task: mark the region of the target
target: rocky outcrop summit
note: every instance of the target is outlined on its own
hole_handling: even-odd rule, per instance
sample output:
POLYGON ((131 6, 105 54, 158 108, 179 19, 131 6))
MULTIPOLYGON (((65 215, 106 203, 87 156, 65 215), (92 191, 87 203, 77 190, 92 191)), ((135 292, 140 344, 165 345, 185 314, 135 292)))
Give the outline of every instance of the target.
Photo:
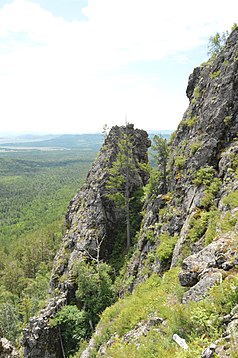
POLYGON ((86 181, 79 193, 75 196, 69 205, 69 209, 66 218, 66 233, 63 239, 63 244, 55 259, 54 267, 51 279, 51 287, 54 289, 58 288, 62 291, 70 292, 73 288, 70 282, 70 276, 73 263, 80 258, 84 259, 88 255, 96 257, 98 243, 103 241, 100 250, 100 257, 106 261, 112 252, 115 242, 114 237, 118 226, 123 227, 125 220, 125 216, 124 211, 119 208, 108 198, 106 184, 109 175, 108 170, 116 159, 119 150, 118 143, 121 134, 127 130, 127 134, 133 137, 133 157, 135 165, 139 168, 130 178, 130 193, 134 192, 145 185, 148 179, 148 173, 139 165, 148 163, 147 151, 150 144, 146 131, 135 129, 133 125, 128 124, 127 127, 113 127, 105 141, 105 142, 86 179, 86 181), (61 281, 60 277, 67 274, 68 280, 61 281))
POLYGON ((108 178, 108 170, 115 160, 119 150, 118 141, 121 135, 125 132, 133 138, 133 157, 134 163, 138 170, 133 172, 129 185, 130 194, 134 192, 145 185, 148 179, 148 173, 142 169, 142 164, 146 164, 148 160, 147 150, 150 145, 150 141, 146 132, 135 128, 129 124, 125 127, 113 127, 106 139, 89 173, 83 186, 70 203, 66 218, 66 230, 61 247, 55 258, 54 266, 51 279, 51 287, 52 293, 56 296, 50 300, 47 308, 41 312, 38 317, 33 317, 27 327, 24 331, 23 344, 25 352, 25 357, 38 358, 42 357, 49 358, 59 358, 64 356, 60 342, 60 335, 58 331, 49 326, 49 321, 63 305, 67 304, 73 299, 76 288, 72 271, 74 263, 79 261, 97 257, 97 246, 102 242, 100 249, 100 259, 106 261, 113 250, 115 243, 115 231, 125 226, 125 215, 123 210, 116 207, 112 201, 107 197, 106 183, 108 178))

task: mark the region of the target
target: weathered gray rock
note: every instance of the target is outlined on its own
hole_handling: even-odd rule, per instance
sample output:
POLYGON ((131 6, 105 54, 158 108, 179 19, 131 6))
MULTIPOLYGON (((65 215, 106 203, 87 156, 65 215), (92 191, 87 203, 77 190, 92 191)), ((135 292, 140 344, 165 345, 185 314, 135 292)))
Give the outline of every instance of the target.
POLYGON ((191 288, 183 295, 183 299, 182 301, 183 303, 187 303, 190 301, 199 301, 205 298, 211 287, 218 283, 222 281, 222 274, 220 270, 215 271, 215 272, 212 270, 208 270, 208 271, 204 276, 202 279, 201 278, 197 284, 196 284, 191 288))
POLYGON ((64 357, 61 344, 60 335, 58 328, 53 328, 49 326, 49 321, 66 303, 66 299, 65 295, 61 295, 61 296, 53 298, 49 300, 47 308, 41 311, 40 315, 37 317, 32 317, 27 327, 23 331, 23 335, 22 344, 24 348, 24 358, 59 358, 64 357))
MULTIPOLYGON (((226 180, 235 181, 234 175, 230 175, 232 158, 238 151, 237 143, 233 141, 238 131, 238 100, 237 96, 238 78, 238 63, 236 54, 238 50, 238 30, 236 29, 229 38, 227 44, 218 57, 212 61, 196 69, 190 77, 187 89, 187 95, 190 101, 189 106, 176 132, 170 148, 171 152, 168 163, 169 172, 168 179, 168 189, 173 195, 171 200, 162 207, 157 204, 157 197, 145 205, 145 214, 137 252, 131 262, 130 271, 135 277, 134 286, 145 279, 143 275, 144 263, 149 252, 156 250, 161 232, 167 231, 172 235, 177 234, 179 238, 171 260, 173 268, 186 257, 184 253, 189 248, 192 254, 198 250, 190 241, 188 235, 190 218, 198 208, 203 209, 202 201, 204 197, 205 187, 195 185, 193 181, 198 170, 205 166, 212 166, 217 170, 216 174, 222 181, 222 186, 212 204, 216 207, 221 207, 222 197, 229 190, 234 190, 235 185, 230 189, 226 180), (146 232, 149 227, 153 227, 155 240, 154 244, 148 243, 146 232), (169 208, 174 207, 178 213, 161 218, 160 212, 169 208), (176 163, 182 161, 181 167, 176 163)), ((164 268, 159 266, 158 271, 163 272, 164 268)))
MULTIPOLYGON (((236 240, 238 229, 237 221, 232 229, 221 230, 219 219, 210 238, 211 243, 205 247, 205 241, 206 223, 200 235, 194 243, 190 237, 191 227, 191 219, 196 219, 201 212, 217 211, 220 216, 220 222, 228 213, 235 220, 237 216, 236 210, 228 203, 224 204, 223 199, 230 193, 238 189, 237 174, 235 174, 237 167, 238 144, 236 139, 238 130, 238 28, 232 32, 225 46, 217 57, 196 69, 190 77, 186 93, 190 101, 189 106, 180 123, 170 146, 170 154, 168 162, 168 195, 152 194, 145 203, 143 220, 137 248, 131 260, 126 278, 133 278, 133 283, 127 288, 132 292, 136 285, 145 280, 153 272, 162 275, 165 270, 182 263, 182 271, 179 276, 181 284, 189 288, 182 301, 186 303, 191 300, 196 301, 203 299, 208 293, 212 286, 226 279, 227 272, 233 269, 237 261, 236 240), (210 202, 204 203, 204 198, 208 197, 207 187, 204 183, 196 184, 194 180, 198 171, 204 167, 214 167, 214 177, 219 178, 221 185, 216 192, 212 192, 210 202), (161 243, 160 237, 164 232, 172 236, 177 235, 178 240, 172 255, 169 259, 166 266, 162 265, 157 256, 157 249, 161 243), (147 259, 154 256, 153 263, 147 259)), ((227 346, 214 342, 218 346, 210 345, 203 353, 203 358, 214 357, 214 351, 220 357, 228 357, 227 346)), ((224 323, 227 327, 227 338, 231 335, 232 330, 237 331, 236 319, 233 315, 224 323)), ((134 337, 128 337, 129 342, 134 337)))
POLYGON ((212 343, 214 344, 211 344, 208 348, 203 351, 201 358, 213 358, 214 356, 215 350, 216 348, 216 344, 212 343))
POLYGON ((132 330, 125 334, 123 338, 125 342, 132 342, 130 341, 139 342, 140 336, 145 336, 148 334, 152 327, 154 327, 162 324, 163 323, 163 319, 159 317, 156 316, 156 317, 151 318, 147 321, 142 321, 132 330))
POLYGON ((199 275, 201 279, 202 273, 206 270, 210 268, 216 268, 223 269, 227 262, 230 262, 232 258, 234 258, 236 254, 236 240, 229 235, 227 237, 225 236, 213 242, 196 254, 190 256, 183 261, 182 266, 182 271, 179 275, 180 282, 182 286, 190 287, 195 285, 199 280, 199 275))
POLYGON ((236 241, 234 236, 227 235, 213 242, 197 253, 188 257, 183 261, 182 270, 179 275, 179 279, 182 286, 191 287, 183 296, 183 303, 187 303, 190 301, 199 301, 205 298, 211 287, 218 283, 222 283, 225 269, 232 267, 231 262, 234 258, 236 254, 236 241))
POLYGON ((185 350, 188 350, 188 346, 185 340, 186 339, 181 338, 178 334, 174 334, 173 336, 173 340, 182 348, 185 350))
POLYGON ((187 87, 186 92, 188 98, 191 99, 195 88, 197 85, 198 84, 201 72, 201 68, 200 67, 196 67, 193 72, 189 77, 188 83, 187 87))
MULTIPOLYGON (((68 212, 66 216, 66 224, 68 229, 63 240, 63 244, 55 259, 54 267, 51 280, 51 286, 54 288, 58 287, 64 290, 59 279, 62 274, 70 273, 75 260, 88 255, 96 256, 97 242, 104 238, 100 251, 101 258, 107 260, 113 249, 115 242, 115 230, 122 226, 125 221, 124 212, 116 207, 113 202, 108 199, 105 185, 108 178, 108 171, 116 157, 119 150, 117 143, 120 136, 126 129, 123 127, 113 127, 105 141, 103 146, 87 177, 86 181, 79 193, 74 197, 69 206, 68 212)), ((150 141, 146 132, 138 129, 134 129, 133 125, 128 125, 127 132, 133 139, 133 159, 139 170, 130 175, 130 193, 145 185, 148 179, 148 173, 141 168, 141 164, 146 164, 148 160, 147 150, 150 145, 150 141)))
POLYGON ((13 345, 5 338, 0 338, 0 358, 20 358, 20 356, 19 354, 13 345))

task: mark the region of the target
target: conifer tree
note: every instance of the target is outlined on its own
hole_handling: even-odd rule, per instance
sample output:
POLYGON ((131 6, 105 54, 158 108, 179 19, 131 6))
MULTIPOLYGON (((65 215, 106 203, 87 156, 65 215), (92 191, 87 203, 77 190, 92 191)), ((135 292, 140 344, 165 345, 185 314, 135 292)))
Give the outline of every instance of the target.
POLYGON ((127 249, 129 249, 131 244, 130 202, 131 198, 131 187, 132 179, 136 172, 137 168, 135 160, 133 154, 133 137, 129 132, 130 124, 126 123, 125 130, 121 132, 117 143, 118 149, 118 153, 116 159, 112 164, 112 166, 109 170, 109 176, 107 181, 106 188, 108 192, 107 196, 114 202, 116 206, 122 208, 125 213, 126 228, 127 244, 127 249))
POLYGON ((162 188, 162 192, 164 195, 167 191, 167 178, 166 169, 168 157, 168 147, 167 140, 160 135, 155 135, 153 138, 152 146, 151 147, 154 153, 152 153, 152 154, 156 161, 158 169, 158 171, 162 173, 162 180, 163 184, 162 188))
MULTIPOLYGON (((209 39, 208 46, 208 55, 212 57, 216 57, 225 45, 228 37, 229 36, 229 32, 227 30, 226 32, 220 33, 217 32, 213 37, 212 35, 209 39)), ((237 26, 237 25, 235 22, 230 30, 234 30, 237 26)))

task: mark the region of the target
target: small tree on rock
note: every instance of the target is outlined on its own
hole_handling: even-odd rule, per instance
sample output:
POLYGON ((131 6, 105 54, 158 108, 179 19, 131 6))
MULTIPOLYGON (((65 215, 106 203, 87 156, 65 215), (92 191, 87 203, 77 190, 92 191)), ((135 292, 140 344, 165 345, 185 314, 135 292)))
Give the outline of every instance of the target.
POLYGON ((162 175, 162 192, 164 195, 167 191, 167 177, 166 170, 168 158, 168 145, 167 140, 160 135, 155 135, 153 139, 152 145, 151 147, 153 151, 152 155, 155 158, 159 173, 160 171, 162 175))
POLYGON ((121 132, 117 142, 118 149, 118 153, 116 158, 108 172, 109 176, 107 181, 106 188, 108 193, 107 196, 109 198, 114 202, 116 206, 122 208, 125 212, 126 227, 127 243, 127 249, 129 249, 131 244, 130 212, 131 189, 132 185, 133 177, 137 174, 138 170, 135 159, 133 155, 133 140, 132 136, 129 132, 130 124, 126 124, 125 130, 121 132))
POLYGON ((213 37, 212 35, 209 39, 208 46, 208 55, 212 57, 218 55, 218 54, 224 46, 228 37, 229 34, 228 31, 226 31, 221 34, 217 32, 213 37))

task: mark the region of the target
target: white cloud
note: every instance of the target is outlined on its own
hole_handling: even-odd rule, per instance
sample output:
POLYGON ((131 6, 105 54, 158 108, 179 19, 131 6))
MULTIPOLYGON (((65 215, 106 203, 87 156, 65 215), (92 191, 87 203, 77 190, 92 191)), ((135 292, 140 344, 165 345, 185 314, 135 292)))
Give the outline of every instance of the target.
POLYGON ((161 59, 172 57, 176 62, 168 61, 172 67, 189 60, 186 51, 205 43, 210 35, 217 31, 225 31, 236 21, 233 14, 237 14, 238 6, 236 1, 228 0, 224 6, 221 0, 200 0, 196 7, 188 0, 160 2, 156 0, 88 0, 88 6, 83 10, 89 21, 68 22, 61 17, 57 17, 29 0, 15 0, 0 9, 0 88, 1 104, 0 108, 1 130, 13 130, 57 132, 76 132, 100 130, 105 122, 110 124, 124 122, 124 114, 138 126, 148 128, 172 128, 177 125, 186 106, 186 98, 175 78, 169 94, 162 89, 160 78, 166 74, 139 73, 139 68, 131 74, 127 68, 133 68, 133 62, 158 61, 158 67, 161 59))

